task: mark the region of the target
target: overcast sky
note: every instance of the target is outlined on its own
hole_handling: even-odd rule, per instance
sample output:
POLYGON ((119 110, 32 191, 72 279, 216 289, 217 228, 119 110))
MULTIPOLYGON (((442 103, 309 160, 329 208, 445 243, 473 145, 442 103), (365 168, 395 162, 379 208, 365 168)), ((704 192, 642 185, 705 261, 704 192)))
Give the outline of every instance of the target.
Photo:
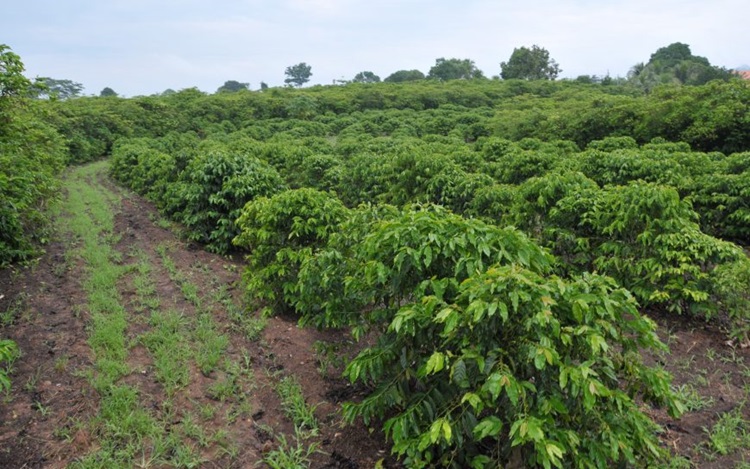
POLYGON ((656 49, 679 41, 690 45, 693 54, 707 57, 712 64, 732 68, 750 63, 750 1, 744 0, 339 0, 24 0, 5 3, 0 10, 0 40, 23 58, 29 77, 46 76, 83 83, 86 94, 98 94, 106 86, 125 96, 144 95, 193 87, 212 93, 227 80, 249 82, 251 89, 258 89, 262 80, 271 86, 283 85, 285 67, 302 62, 312 65, 312 84, 330 84, 335 79, 351 79, 357 72, 369 70, 383 78, 400 69, 418 69, 426 74, 437 58, 469 58, 488 76, 499 75, 501 61, 507 61, 515 47, 538 45, 547 49, 563 70, 561 77, 573 78, 581 74, 624 76, 633 64, 647 61, 656 49))

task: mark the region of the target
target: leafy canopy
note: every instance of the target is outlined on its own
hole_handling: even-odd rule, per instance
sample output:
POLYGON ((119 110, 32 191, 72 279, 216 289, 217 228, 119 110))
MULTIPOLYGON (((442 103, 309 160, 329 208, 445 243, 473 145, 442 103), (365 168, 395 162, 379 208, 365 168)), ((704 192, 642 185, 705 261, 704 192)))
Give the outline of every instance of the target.
POLYGON ((117 97, 118 95, 113 89, 109 87, 104 87, 100 93, 100 97, 117 97))
POLYGON ((286 79, 284 80, 286 84, 293 85, 300 88, 303 84, 307 83, 312 75, 311 70, 311 66, 303 62, 298 64, 287 67, 285 71, 286 79))
POLYGON ((412 81, 424 80, 425 76, 421 71, 415 69, 413 70, 400 70, 393 73, 384 79, 385 82, 398 83, 412 81))
POLYGON ((363 71, 356 74, 352 80, 352 82, 357 83, 377 83, 381 81, 379 76, 370 71, 363 71))
POLYGON ((661 48, 654 52, 646 64, 640 63, 632 67, 629 73, 630 81, 649 91, 659 84, 701 85, 716 79, 729 80, 732 76, 732 72, 722 67, 712 66, 707 58, 693 55, 689 45, 677 42, 661 48))
POLYGON ((427 78, 436 79, 443 81, 462 79, 484 78, 483 72, 477 68, 472 60, 451 58, 452 59, 438 58, 434 66, 430 69, 427 78))
POLYGON ((500 64, 501 68, 501 79, 540 80, 555 80, 561 71, 555 60, 550 58, 549 51, 536 45, 534 45, 530 48, 525 47, 515 48, 509 60, 500 64))
POLYGON ((217 93, 236 92, 249 89, 249 83, 242 83, 235 80, 227 80, 222 86, 217 89, 217 93))
POLYGON ((68 79, 57 79, 46 77, 42 77, 37 80, 44 86, 39 89, 38 96, 40 98, 54 98, 64 100, 81 96, 84 86, 81 84, 68 79))
POLYGON ((384 430, 407 467, 500 467, 518 457, 529 467, 610 467, 638 461, 658 462, 663 456, 650 419, 639 410, 636 396, 666 404, 675 415, 682 410, 670 391, 668 375, 640 363, 638 347, 663 349, 655 334, 655 324, 638 313, 633 297, 608 278, 588 274, 567 280, 549 274, 551 257, 520 232, 461 217, 438 206, 406 206, 402 211, 389 207, 360 207, 329 238, 328 246, 304 260, 298 276, 295 305, 305 322, 331 327, 352 326, 356 338, 373 328, 380 332, 376 343, 351 361, 343 374, 353 382, 365 384, 370 391, 361 402, 345 404, 345 419, 385 420, 384 430))

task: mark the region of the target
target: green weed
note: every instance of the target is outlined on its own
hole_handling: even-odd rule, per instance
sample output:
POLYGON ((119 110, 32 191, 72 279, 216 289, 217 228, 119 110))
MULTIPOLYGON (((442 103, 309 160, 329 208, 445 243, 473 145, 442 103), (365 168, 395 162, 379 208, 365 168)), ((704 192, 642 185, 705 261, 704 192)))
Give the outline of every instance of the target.
POLYGON ((306 469, 310 467, 310 456, 319 450, 317 443, 307 444, 304 441, 304 431, 296 428, 293 442, 289 442, 284 435, 280 435, 276 436, 278 444, 277 448, 267 453, 263 460, 271 469, 306 469))
POLYGON ((744 419, 742 412, 742 405, 733 411, 722 414, 716 424, 710 429, 704 429, 708 435, 709 440, 707 444, 710 451, 723 455, 729 454, 739 449, 750 449, 750 422, 744 419))
POLYGON ((23 312, 27 310, 26 304, 30 296, 27 292, 21 292, 11 301, 6 310, 0 313, 0 326, 7 327, 15 324, 17 319, 22 316, 23 312))
POLYGON ((163 313, 153 311, 150 322, 153 329, 141 338, 144 345, 153 356, 156 376, 157 380, 162 383, 168 395, 172 395, 177 389, 186 386, 189 381, 189 369, 188 365, 191 354, 189 345, 184 338, 187 326, 187 321, 183 315, 176 311, 171 310, 163 313))
POLYGON ((218 364, 225 355, 229 342, 228 337, 216 331, 216 326, 210 313, 203 313, 198 316, 196 326, 193 332, 194 345, 196 350, 195 360, 199 368, 204 375, 208 375, 217 368, 218 364))
POLYGON ((698 392, 692 384, 684 384, 684 385, 673 387, 673 391, 679 400, 684 404, 686 411, 691 412, 702 410, 712 406, 715 401, 712 397, 704 397, 698 392))
POLYGON ((305 400, 301 385, 294 377, 289 376, 281 379, 275 387, 282 402, 282 408, 285 414, 291 419, 295 426, 301 430, 305 430, 312 435, 317 435, 318 431, 318 421, 314 414, 316 406, 308 406, 305 400))

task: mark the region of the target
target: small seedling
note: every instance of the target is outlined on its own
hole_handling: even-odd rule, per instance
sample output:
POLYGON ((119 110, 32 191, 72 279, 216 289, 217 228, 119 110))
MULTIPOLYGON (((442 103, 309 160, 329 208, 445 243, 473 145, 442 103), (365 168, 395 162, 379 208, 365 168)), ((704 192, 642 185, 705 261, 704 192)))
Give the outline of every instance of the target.
POLYGON ((742 412, 742 405, 734 410, 721 415, 718 422, 709 430, 704 428, 709 437, 708 446, 711 451, 723 455, 727 455, 741 448, 750 449, 750 423, 744 419, 742 412))

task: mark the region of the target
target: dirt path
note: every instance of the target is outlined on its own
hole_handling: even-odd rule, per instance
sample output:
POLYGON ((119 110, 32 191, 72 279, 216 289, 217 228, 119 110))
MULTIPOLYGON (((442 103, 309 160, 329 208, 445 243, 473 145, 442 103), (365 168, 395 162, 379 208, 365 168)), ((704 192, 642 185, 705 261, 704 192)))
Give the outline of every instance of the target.
MULTIPOLYGON (((147 201, 114 187, 105 176, 106 165, 100 164, 81 181, 97 189, 113 212, 113 229, 104 231, 95 238, 110 252, 107 266, 114 270, 116 289, 111 295, 126 319, 119 341, 125 345, 121 365, 112 365, 107 347, 97 348, 97 324, 116 322, 109 315, 100 320, 92 293, 97 276, 86 256, 86 239, 70 230, 69 193, 58 220, 57 234, 36 266, 0 272, 0 316, 2 336, 15 340, 24 354, 13 365, 13 388, 0 407, 0 467, 106 467, 111 464, 127 467, 256 467, 276 452, 312 467, 343 468, 370 468, 383 458, 386 467, 390 466, 382 435, 361 426, 341 427, 337 410, 341 400, 356 397, 356 390, 335 376, 342 361, 334 352, 344 350, 348 340, 342 333, 299 329, 292 318, 264 318, 242 310, 240 279, 243 263, 204 252, 197 246, 183 242, 147 201), (294 422, 295 390, 302 392, 301 408, 310 410, 317 424, 294 422), (110 383, 106 381, 112 367, 118 368, 110 383)), ((96 207, 87 204, 84 211, 95 216, 96 207)))

